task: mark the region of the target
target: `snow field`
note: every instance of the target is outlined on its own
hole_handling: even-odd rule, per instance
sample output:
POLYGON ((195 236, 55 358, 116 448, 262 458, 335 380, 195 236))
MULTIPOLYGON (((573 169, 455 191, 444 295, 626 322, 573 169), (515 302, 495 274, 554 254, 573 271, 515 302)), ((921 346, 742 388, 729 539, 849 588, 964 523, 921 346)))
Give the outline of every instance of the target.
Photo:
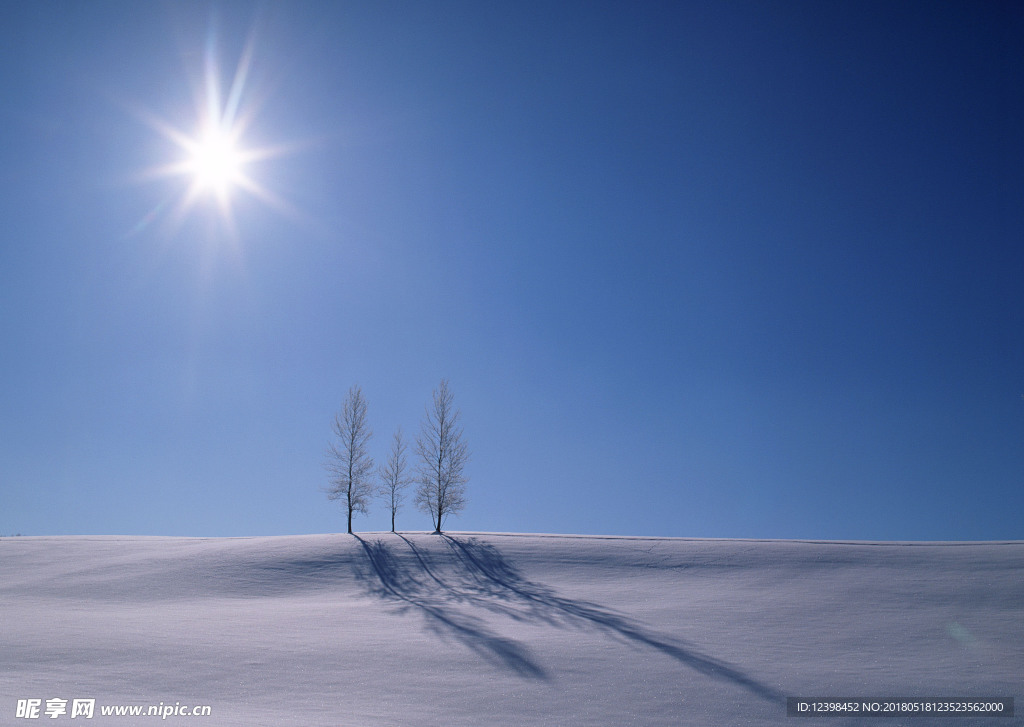
MULTIPOLYGON (((251 538, 25 537, 0 539, 0 724, 14 723, 18 699, 95 698, 98 704, 210 704, 211 717, 167 717, 175 725, 888 725, 904 724, 894 718, 786 718, 785 697, 1021 697, 1024 658, 1024 543, 859 543, 486 534, 369 533, 251 538)), ((1018 718, 942 719, 940 725, 1021 725, 1018 718)), ((90 724, 130 724, 136 720, 98 714, 90 724)))

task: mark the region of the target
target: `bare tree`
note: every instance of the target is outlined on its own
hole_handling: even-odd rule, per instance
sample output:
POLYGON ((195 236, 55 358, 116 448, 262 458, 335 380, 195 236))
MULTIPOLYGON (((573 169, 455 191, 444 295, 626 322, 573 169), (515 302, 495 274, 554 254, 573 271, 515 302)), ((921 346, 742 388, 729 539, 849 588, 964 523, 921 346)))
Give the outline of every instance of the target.
POLYGON ((392 446, 386 462, 379 467, 379 476, 381 484, 380 493, 391 511, 391 531, 395 533, 395 523, 396 515, 405 498, 405 491, 412 482, 411 478, 407 476, 407 447, 400 426, 393 435, 392 446))
POLYGON ((467 479, 463 472, 469 456, 458 421, 460 412, 452 407, 453 396, 446 379, 442 379, 439 388, 433 391, 433 407, 427 409, 416 444, 416 452, 420 458, 419 483, 416 494, 416 505, 432 517, 436 532, 440 533, 447 515, 459 513, 465 505, 465 486, 467 479))
POLYGON ((367 451, 367 444, 372 434, 367 423, 367 403, 359 386, 352 386, 340 412, 335 418, 333 430, 337 440, 329 445, 327 467, 332 476, 331 485, 327 490, 329 500, 342 500, 347 509, 348 533, 352 533, 352 517, 354 512, 367 513, 369 502, 373 494, 372 472, 374 463, 367 451))

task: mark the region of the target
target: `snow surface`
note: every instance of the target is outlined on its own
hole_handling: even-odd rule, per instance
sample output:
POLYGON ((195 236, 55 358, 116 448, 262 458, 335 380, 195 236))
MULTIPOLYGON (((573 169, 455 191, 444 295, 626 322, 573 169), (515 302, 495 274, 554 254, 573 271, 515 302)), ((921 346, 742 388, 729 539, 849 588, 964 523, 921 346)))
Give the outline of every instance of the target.
POLYGON ((1024 697, 1024 543, 892 543, 729 540, 455 533, 449 535, 372 533, 248 538, 86 537, 20 537, 0 539, 0 724, 65 724, 71 717, 14 719, 18 699, 96 698, 96 715, 84 724, 154 724, 159 718, 101 717, 99 705, 207 704, 211 717, 168 717, 165 723, 180 725, 777 725, 1022 725, 1024 719, 787 718, 785 697, 1024 697))

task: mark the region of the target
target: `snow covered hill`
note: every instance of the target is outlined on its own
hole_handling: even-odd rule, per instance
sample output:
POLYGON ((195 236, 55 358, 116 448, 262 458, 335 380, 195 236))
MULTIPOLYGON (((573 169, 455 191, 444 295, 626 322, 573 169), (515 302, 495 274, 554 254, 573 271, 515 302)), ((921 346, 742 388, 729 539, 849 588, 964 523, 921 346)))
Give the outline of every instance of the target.
POLYGON ((253 538, 23 537, 0 539, 0 724, 331 725, 902 725, 1022 725, 1022 717, 914 719, 871 717, 787 718, 785 698, 1024 698, 1024 543, 885 543, 727 540, 454 533, 446 535, 370 533, 253 538), (165 717, 106 716, 101 710, 132 706, 173 711, 165 717), (182 716, 196 706, 209 706, 209 716, 182 716))

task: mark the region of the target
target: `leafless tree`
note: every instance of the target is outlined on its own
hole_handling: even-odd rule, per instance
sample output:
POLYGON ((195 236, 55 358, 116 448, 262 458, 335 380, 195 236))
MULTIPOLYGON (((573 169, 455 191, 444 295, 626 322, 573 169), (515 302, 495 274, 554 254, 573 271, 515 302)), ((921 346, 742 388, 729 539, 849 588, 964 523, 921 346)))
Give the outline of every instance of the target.
POLYGON ((407 446, 400 426, 393 435, 392 446, 386 462, 379 467, 380 493, 391 511, 391 530, 395 533, 395 521, 397 513, 405 499, 405 491, 413 481, 407 474, 407 446))
POLYGON ((327 467, 331 475, 331 484, 327 491, 330 500, 342 500, 347 509, 348 533, 352 533, 352 517, 354 512, 367 513, 369 502, 373 494, 373 484, 372 480, 373 462, 367 451, 367 444, 372 434, 367 423, 367 403, 359 386, 352 386, 349 391, 341 411, 335 418, 333 429, 336 440, 329 445, 327 467))
POLYGON ((442 379, 438 389, 433 391, 433 408, 427 408, 416 443, 416 452, 420 458, 419 483, 416 494, 416 505, 432 517, 436 532, 440 533, 447 515, 459 513, 465 505, 465 487, 467 480, 463 473, 469 456, 458 421, 461 412, 453 408, 453 396, 446 379, 442 379))

